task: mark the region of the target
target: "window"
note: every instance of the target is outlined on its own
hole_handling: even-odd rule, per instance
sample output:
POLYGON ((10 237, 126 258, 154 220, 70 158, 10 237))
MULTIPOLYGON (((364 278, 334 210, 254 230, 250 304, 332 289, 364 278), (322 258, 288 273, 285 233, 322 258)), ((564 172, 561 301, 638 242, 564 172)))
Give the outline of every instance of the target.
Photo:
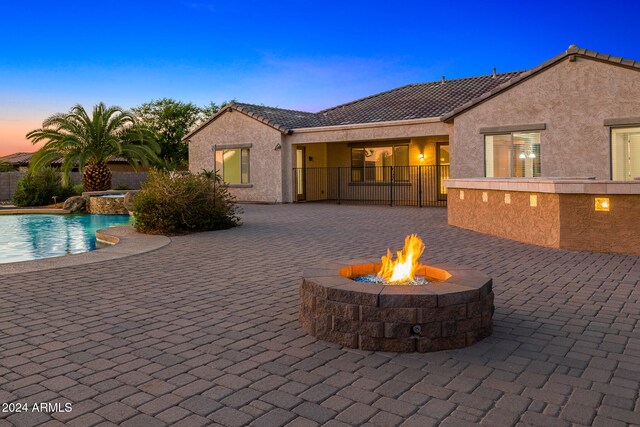
POLYGON ((485 155, 486 177, 537 177, 541 176, 540 139, 540 132, 516 132, 507 134, 491 135, 485 135, 485 155))
POLYGON ((249 148, 235 148, 233 149, 219 149, 215 151, 216 163, 216 171, 221 174, 224 182, 230 184, 250 184, 249 173, 249 148))
POLYGON ((408 181, 409 149, 408 145, 395 145, 384 147, 374 147, 352 148, 351 153, 351 176, 352 182, 381 182, 390 181, 391 178, 392 168, 395 169, 394 180, 399 181, 408 181))
POLYGON ((633 180, 640 176, 640 127, 635 128, 627 128, 611 129, 611 136, 612 180, 633 180))

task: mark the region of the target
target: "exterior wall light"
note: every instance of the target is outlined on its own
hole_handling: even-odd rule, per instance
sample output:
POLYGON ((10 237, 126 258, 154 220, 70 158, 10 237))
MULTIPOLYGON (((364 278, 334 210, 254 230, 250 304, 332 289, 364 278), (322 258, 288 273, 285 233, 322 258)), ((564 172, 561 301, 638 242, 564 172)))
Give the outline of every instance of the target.
POLYGON ((274 148, 275 151, 277 151, 281 150, 282 147, 280 143, 277 143, 275 147, 274 148))
POLYGON ((610 211, 610 202, 609 198, 595 198, 595 211, 599 211, 608 212, 610 211))
POLYGON ((537 207, 538 204, 538 200, 537 195, 530 195, 530 206, 533 207, 537 207))
POLYGON ((425 156, 424 153, 420 153, 418 156, 418 158, 421 162, 425 160, 425 156))

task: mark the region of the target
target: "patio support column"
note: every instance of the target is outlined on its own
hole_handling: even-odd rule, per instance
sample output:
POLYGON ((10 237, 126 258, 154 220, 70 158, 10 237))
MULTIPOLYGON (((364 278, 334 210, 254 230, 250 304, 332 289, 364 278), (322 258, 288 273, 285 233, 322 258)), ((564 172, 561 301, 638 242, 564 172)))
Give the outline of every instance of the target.
POLYGON ((293 155, 292 157, 293 148, 292 144, 287 140, 286 136, 282 136, 281 145, 281 162, 282 184, 282 203, 294 203, 293 184, 293 168, 295 167, 293 164, 293 155))

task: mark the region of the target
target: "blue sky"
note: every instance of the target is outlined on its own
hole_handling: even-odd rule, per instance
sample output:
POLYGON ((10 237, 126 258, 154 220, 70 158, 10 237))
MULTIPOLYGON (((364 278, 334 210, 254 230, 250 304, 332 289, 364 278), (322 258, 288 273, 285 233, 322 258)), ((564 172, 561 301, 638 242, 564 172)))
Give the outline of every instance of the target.
POLYGON ((499 72, 531 68, 563 51, 571 44, 640 61, 639 3, 630 1, 589 2, 417 1, 227 1, 185 0, 112 2, 20 0, 0 3, 0 154, 33 149, 23 135, 39 125, 48 115, 67 110, 77 102, 89 107, 100 101, 129 108, 154 99, 166 97, 203 104, 233 99, 244 102, 314 111, 410 83, 487 74, 496 66, 499 72))

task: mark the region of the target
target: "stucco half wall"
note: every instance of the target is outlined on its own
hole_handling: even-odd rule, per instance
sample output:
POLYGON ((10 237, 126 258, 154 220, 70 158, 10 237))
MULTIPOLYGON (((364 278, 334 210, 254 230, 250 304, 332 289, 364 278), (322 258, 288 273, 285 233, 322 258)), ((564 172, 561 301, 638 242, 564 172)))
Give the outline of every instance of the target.
POLYGON ((545 123, 546 129, 541 131, 541 175, 545 177, 564 176, 594 176, 599 179, 610 179, 610 129, 604 126, 604 119, 638 117, 640 109, 640 71, 577 56, 574 62, 568 58, 454 118, 454 136, 451 143, 451 176, 455 178, 485 177, 484 136, 479 132, 481 128, 545 123))
MULTIPOLYGON (((283 161, 282 157, 289 155, 284 148, 282 133, 277 130, 239 112, 228 110, 189 138, 189 170, 193 173, 198 173, 204 169, 210 171, 215 169, 215 161, 213 149, 214 145, 219 149, 241 145, 251 144, 250 151, 250 184, 241 188, 230 185, 230 191, 239 201, 280 203, 289 199, 287 192, 283 193, 283 161), (281 148, 275 149, 279 143, 281 148)), ((289 165, 289 159, 284 164, 289 165)))

